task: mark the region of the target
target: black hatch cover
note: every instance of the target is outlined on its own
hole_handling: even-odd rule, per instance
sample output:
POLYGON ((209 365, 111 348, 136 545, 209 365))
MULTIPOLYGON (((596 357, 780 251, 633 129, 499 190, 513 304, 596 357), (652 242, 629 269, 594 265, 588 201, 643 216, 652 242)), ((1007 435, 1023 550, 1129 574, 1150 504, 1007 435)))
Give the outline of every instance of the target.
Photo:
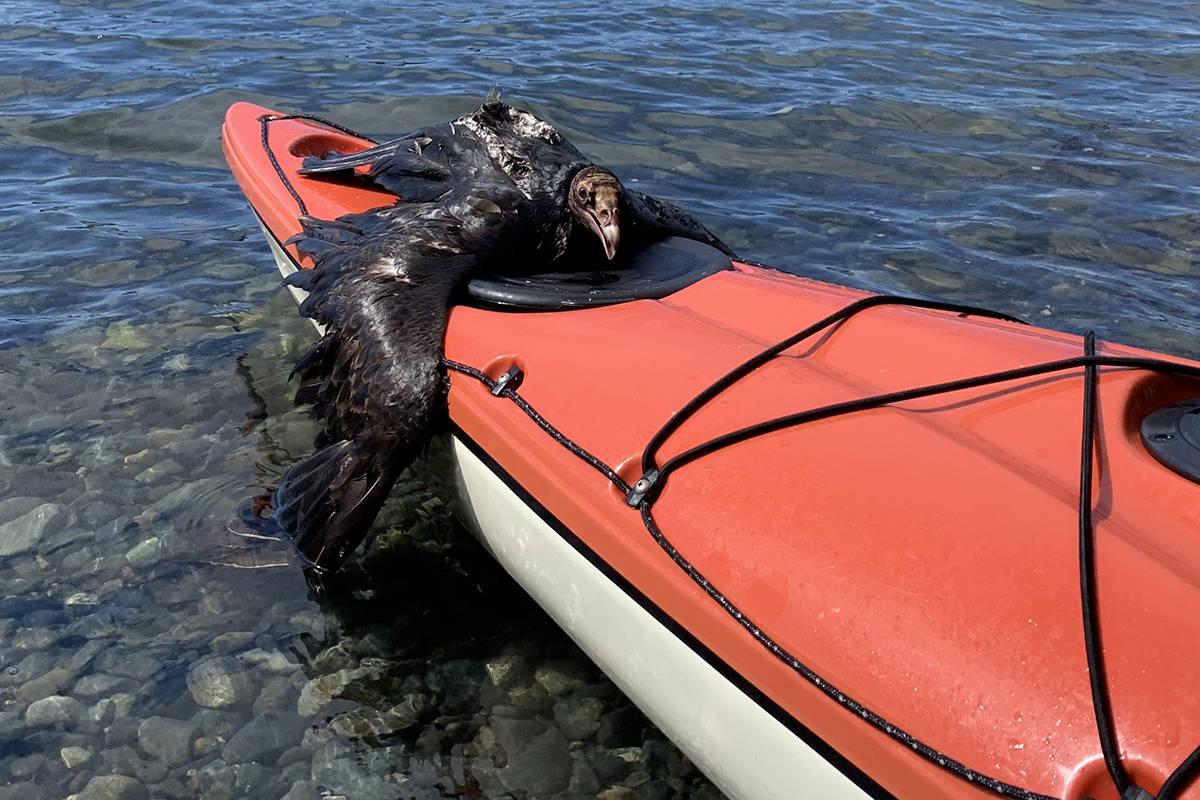
POLYGON ((481 276, 470 281, 467 288, 468 303, 517 310, 558 310, 606 305, 640 299, 657 299, 677 291, 717 272, 731 268, 730 259, 718 249, 697 241, 675 237, 645 246, 626 267, 610 270, 481 276))
POLYGON ((1200 482, 1200 397, 1167 406, 1149 414, 1143 419, 1140 430, 1144 444, 1156 458, 1170 468, 1194 481, 1200 482))

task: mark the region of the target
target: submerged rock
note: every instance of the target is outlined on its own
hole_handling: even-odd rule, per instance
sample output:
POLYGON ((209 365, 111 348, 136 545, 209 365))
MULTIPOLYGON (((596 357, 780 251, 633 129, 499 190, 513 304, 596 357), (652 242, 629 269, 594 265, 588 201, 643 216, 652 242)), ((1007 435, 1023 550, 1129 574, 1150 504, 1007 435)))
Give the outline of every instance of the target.
POLYGON ((337 735, 344 736, 352 740, 379 740, 386 739, 416 726, 425 717, 437 711, 424 694, 409 694, 399 703, 384 711, 368 707, 362 707, 336 714, 328 724, 329 730, 337 735))
POLYGON ((253 718, 229 739, 222 751, 222 759, 229 764, 252 762, 273 764, 283 752, 300 741, 306 726, 305 720, 294 714, 283 712, 267 711, 253 718))
POLYGON ((582 751, 573 751, 572 756, 572 769, 567 792, 572 795, 578 795, 593 797, 603 788, 599 776, 582 751))
POLYGON ((160 760, 171 766, 182 764, 189 759, 192 741, 199 735, 194 722, 158 716, 152 716, 141 722, 137 734, 138 742, 143 752, 153 759, 160 760))
POLYGON ((60 749, 60 757, 64 765, 70 770, 74 770, 90 761, 93 754, 91 750, 87 748, 78 746, 67 746, 60 749))
POLYGON ((215 636, 210 643, 210 647, 215 654, 231 654, 246 647, 254 638, 255 634, 250 631, 228 631, 215 636))
POLYGON ((99 654, 109 646, 108 642, 93 639, 85 643, 69 657, 63 666, 77 674, 85 668, 99 654))
POLYGON ((42 651, 34 651, 15 664, 11 664, 0 671, 0 687, 11 686, 18 686, 43 675, 54 668, 55 658, 52 654, 42 651))
POLYGON ((58 631, 43 627, 23 627, 16 630, 12 636, 11 643, 14 650, 25 651, 32 651, 48 649, 62 638, 62 634, 58 631))
POLYGON ((457 659, 439 664, 429 671, 426 677, 429 687, 441 695, 441 705, 444 713, 453 714, 470 713, 479 707, 478 697, 479 689, 485 678, 486 672, 484 667, 477 662, 465 659, 457 659))
POLYGON ((639 746, 643 740, 642 731, 649 724, 641 711, 631 704, 611 711, 603 717, 596 735, 596 741, 604 747, 613 748, 631 746, 639 746))
POLYGON ((150 326, 136 326, 128 320, 118 320, 106 326, 104 340, 98 345, 102 348, 126 351, 147 349, 153 344, 153 338, 147 331, 150 326))
POLYGON ((299 780, 294 782, 289 790, 281 800, 321 800, 327 796, 323 791, 321 785, 311 780, 299 780))
POLYGON ((104 743, 106 750, 113 750, 130 745, 137 741, 139 726, 137 720, 129 717, 122 717, 113 721, 105 731, 104 743))
POLYGON ((360 684, 367 684, 380 678, 381 670, 377 666, 368 665, 353 668, 341 669, 333 673, 320 676, 309 681, 301 688, 297 706, 297 713, 306 717, 317 713, 334 699, 342 696, 353 686, 360 684))
POLYGON ((593 736, 600 728, 604 705, 600 699, 587 696, 562 698, 554 704, 553 713, 556 722, 569 739, 580 740, 593 736))
POLYGON ((198 705, 208 708, 223 708, 239 705, 247 705, 253 700, 256 693, 256 685, 250 673, 236 659, 226 656, 216 656, 199 661, 192 665, 187 674, 186 682, 189 690, 198 705))
POLYGON ((214 800, 231 800, 235 795, 234 787, 236 780, 236 775, 233 769, 221 759, 215 759, 189 775, 190 782, 197 791, 198 796, 214 800))
POLYGON ((112 694, 115 690, 128 686, 130 682, 127 678, 115 676, 104 673, 94 673, 80 678, 73 687, 73 694, 86 698, 99 698, 112 694))
POLYGON ((534 676, 536 681, 553 697, 558 697, 584 689, 588 684, 589 674, 587 668, 577 662, 569 661, 547 662, 537 669, 534 676))
POLYGON ((293 706, 298 694, 298 690, 293 684, 293 679, 289 676, 275 676, 266 681, 253 704, 252 711, 257 715, 261 714, 268 710, 281 711, 285 708, 293 706))
POLYGON ((0 786, 0 800, 40 800, 49 797, 42 788, 33 782, 20 782, 4 786, 0 786))
POLYGON ((506 688, 514 686, 518 683, 524 681, 528 674, 527 658, 518 650, 511 646, 505 648, 501 653, 486 660, 483 665, 488 676, 493 685, 506 688))
POLYGON ((146 787, 135 779, 124 775, 101 775, 91 779, 81 792, 77 795, 76 800, 144 800, 148 795, 146 787))
POLYGON ((20 686, 17 691, 16 699, 26 701, 34 701, 58 694, 70 684, 73 678, 73 673, 69 670, 62 668, 53 668, 42 675, 31 679, 20 686))
POLYGON ((489 727, 495 742, 504 752, 509 760, 527 746, 531 741, 548 729, 546 724, 536 719, 525 718, 520 716, 499 716, 500 708, 497 713, 493 715, 489 727))
POLYGON ((33 753, 26 756, 21 756, 11 759, 8 764, 8 768, 13 777, 22 780, 36 780, 39 773, 48 761, 47 757, 41 753, 33 753))
POLYGON ((254 648, 241 654, 241 659, 247 664, 255 667, 265 673, 279 675, 290 675, 296 672, 298 666, 294 661, 290 660, 281 652, 277 650, 264 650, 260 648, 254 648))
POLYGON ((565 790, 571 778, 572 766, 568 742, 561 732, 554 728, 548 728, 542 733, 530 740, 523 749, 515 754, 510 753, 508 765, 499 774, 501 782, 511 790, 523 790, 532 796, 538 797, 555 795, 565 790))
POLYGON ((145 569, 156 563, 161 557, 161 543, 157 536, 152 536, 142 541, 125 553, 125 558, 131 567, 138 569, 145 569))
POLYGON ((53 503, 44 503, 13 519, 0 524, 0 557, 13 555, 26 552, 35 548, 50 524, 62 512, 62 507, 53 503))
POLYGON ((314 760, 312 768, 312 780, 338 794, 354 800, 395 800, 399 795, 397 784, 383 778, 364 773, 360 764, 354 758, 336 758, 328 760, 314 760))
POLYGON ((31 726, 46 726, 53 725, 65 727, 74 727, 80 720, 85 710, 83 705, 73 697, 58 695, 54 695, 35 701, 30 704, 25 713, 25 722, 31 726))

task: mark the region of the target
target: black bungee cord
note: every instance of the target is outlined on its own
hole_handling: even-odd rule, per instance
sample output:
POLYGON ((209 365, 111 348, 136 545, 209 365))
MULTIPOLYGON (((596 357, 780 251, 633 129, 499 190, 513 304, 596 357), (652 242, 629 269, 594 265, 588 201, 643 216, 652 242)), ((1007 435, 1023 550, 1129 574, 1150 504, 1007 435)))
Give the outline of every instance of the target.
MULTIPOLYGON (((1083 369, 1085 380, 1079 507, 1081 553, 1080 570, 1081 596, 1086 598, 1083 611, 1090 680, 1102 753, 1122 800, 1176 800, 1200 771, 1199 746, 1170 775, 1155 796, 1132 783, 1120 761, 1113 718, 1107 708, 1107 691, 1098 636, 1098 619, 1096 614, 1094 558, 1082 559, 1085 547, 1090 552, 1094 532, 1091 520, 1091 486, 1095 436, 1096 384, 1100 367, 1148 370, 1200 379, 1200 367, 1154 358, 1097 355, 1091 331, 1085 338, 1084 355, 846 401, 779 417, 739 429, 693 446, 658 465, 653 456, 683 420, 741 378, 799 342, 866 309, 885 304, 908 305, 976 315, 976 308, 880 295, 852 304, 735 367, 689 401, 649 441, 641 458, 646 474, 631 486, 613 477, 616 472, 548 422, 517 392, 515 382, 508 387, 472 366, 444 359, 445 366, 482 382, 498 396, 510 399, 544 431, 626 492, 628 504, 638 509, 649 533, 673 561, 766 649, 840 705, 931 762, 966 781, 1001 796, 1030 800, 1058 800, 978 772, 929 746, 846 695, 774 641, 682 555, 659 528, 651 510, 671 472, 703 456, 754 437, 807 422, 839 416, 904 401, 1044 375, 1083 369)), ((1012 320, 1007 316, 987 311, 983 316, 1012 320)))
MULTIPOLYGON (((1167 777, 1156 796, 1134 783, 1121 760, 1109 692, 1100 631, 1096 590, 1095 534, 1091 516, 1098 373, 1096 365, 1090 364, 1084 367, 1084 390, 1079 502, 1079 549, 1081 604, 1091 693, 1103 758, 1111 779, 1122 800, 1174 800, 1193 779, 1200 764, 1200 745, 1167 777)), ((1089 330, 1084 337, 1085 356, 1095 356, 1095 334, 1089 330)))
POLYGON ((791 336, 764 350, 730 370, 697 394, 669 419, 649 440, 642 453, 643 487, 647 490, 652 488, 658 469, 654 463, 654 456, 667 438, 704 405, 733 384, 788 349, 818 333, 862 311, 876 306, 901 304, 907 306, 954 312, 1021 323, 1019 319, 991 310, 937 301, 886 295, 876 295, 861 299, 831 314, 791 336))
MULTIPOLYGON (((1082 434, 1078 515, 1079 574, 1085 645, 1094 715, 1096 720, 1102 755, 1109 774, 1123 800, 1135 789, 1121 760, 1112 711, 1099 624, 1099 614, 1095 583, 1096 572, 1094 527, 1092 521, 1092 482, 1095 442, 1097 368, 1093 363, 1084 366, 1082 434)), ((1087 331, 1084 338, 1084 356, 1095 356, 1095 339, 1093 331, 1087 331)))
MULTIPOLYGON (((1195 749, 1170 775, 1155 796, 1132 782, 1120 758, 1104 666, 1095 589, 1095 563, 1091 492, 1095 440, 1096 388, 1100 366, 1149 370, 1200 378, 1200 368, 1156 358, 1099 356, 1096 352, 1094 331, 1085 333, 1083 356, 845 401, 774 418, 712 438, 657 464, 655 456, 665 440, 704 404, 775 356, 822 330, 876 305, 895 304, 940 308, 965 314, 978 313, 973 309, 879 295, 848 306, 767 349, 726 373, 684 405, 649 441, 642 455, 643 476, 626 495, 628 504, 641 509, 643 521, 652 535, 684 571, 769 650, 840 702, 843 696, 818 677, 763 633, 672 546, 656 525, 651 509, 671 472, 705 455, 745 440, 789 427, 904 401, 1083 367, 1084 386, 1079 505, 1079 575, 1085 643, 1094 713, 1104 762, 1122 800, 1174 800, 1200 770, 1200 746, 1195 749)), ((1004 796, 1033 796, 1028 791, 975 773, 957 762, 951 762, 902 731, 893 732, 885 720, 881 725, 864 713, 865 718, 944 768, 1004 796)), ((985 316, 1007 318, 991 311, 985 316)))

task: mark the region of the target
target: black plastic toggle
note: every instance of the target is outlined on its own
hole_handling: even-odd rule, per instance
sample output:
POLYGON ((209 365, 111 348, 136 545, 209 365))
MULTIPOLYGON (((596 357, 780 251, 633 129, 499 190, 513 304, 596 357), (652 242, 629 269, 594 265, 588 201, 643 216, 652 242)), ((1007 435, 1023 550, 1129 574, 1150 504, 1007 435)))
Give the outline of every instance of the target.
POLYGON ((523 379, 524 374, 520 368, 515 365, 510 367, 507 371, 498 377, 491 389, 491 393, 495 396, 500 396, 506 388, 515 390, 520 384, 523 379))
POLYGON ((635 508, 641 505, 647 495, 654 487, 659 476, 659 470, 651 470, 643 475, 640 479, 633 484, 630 490, 627 494, 626 499, 628 505, 635 508))

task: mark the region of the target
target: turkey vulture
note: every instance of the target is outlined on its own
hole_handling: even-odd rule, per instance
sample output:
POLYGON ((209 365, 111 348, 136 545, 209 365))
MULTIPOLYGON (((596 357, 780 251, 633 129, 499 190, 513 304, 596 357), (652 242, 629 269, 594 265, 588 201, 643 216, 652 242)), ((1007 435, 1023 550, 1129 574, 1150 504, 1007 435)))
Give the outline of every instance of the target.
POLYGON ((302 219, 303 233, 291 240, 315 259, 315 268, 291 274, 285 282, 310 292, 299 312, 323 325, 326 333, 295 365, 302 382, 296 402, 311 402, 326 424, 315 453, 287 470, 274 496, 275 517, 310 565, 320 571, 336 570, 364 537, 398 475, 421 449, 444 409, 445 383, 441 359, 444 330, 452 296, 474 275, 516 266, 531 271, 581 270, 627 260, 641 245, 674 235, 698 240, 732 255, 730 249, 676 204, 627 189, 607 168, 593 164, 550 125, 526 111, 505 104, 493 93, 479 109, 448 123, 429 127, 363 151, 306 158, 301 172, 313 177, 370 181, 398 195, 396 204, 333 220, 302 219))

